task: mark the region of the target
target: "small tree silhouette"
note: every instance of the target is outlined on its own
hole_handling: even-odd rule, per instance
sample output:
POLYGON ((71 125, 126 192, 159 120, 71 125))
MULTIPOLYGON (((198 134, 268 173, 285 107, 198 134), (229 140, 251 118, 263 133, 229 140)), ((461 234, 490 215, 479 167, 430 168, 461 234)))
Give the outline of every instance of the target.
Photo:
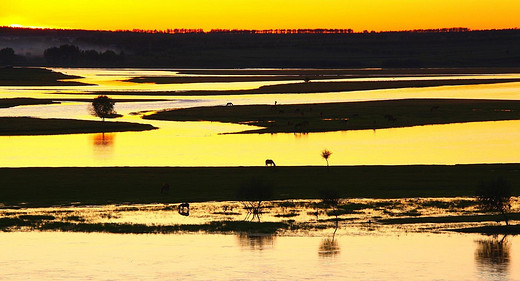
POLYGON ((262 178, 254 178, 242 185, 239 189, 237 193, 237 197, 243 204, 245 208, 248 212, 246 219, 248 219, 250 215, 252 221, 256 217, 260 222, 260 215, 262 207, 262 202, 271 200, 273 196, 273 189, 272 185, 262 178))
POLYGON ((332 152, 327 149, 324 149, 321 153, 322 158, 324 158, 326 160, 327 164, 328 167, 329 165, 328 158, 331 156, 332 152))
POLYGON ((320 195, 321 203, 325 208, 332 208, 332 209, 337 221, 338 216, 337 212, 337 208, 340 202, 340 197, 339 193, 335 190, 327 189, 320 191, 320 195))
POLYGON ((340 203, 340 197, 339 193, 335 190, 330 189, 320 190, 321 205, 325 208, 332 208, 334 216, 335 216, 335 229, 333 233, 332 240, 333 241, 339 226, 339 222, 337 209, 340 203))
POLYGON ((90 110, 92 115, 102 118, 103 121, 107 118, 114 116, 118 113, 114 110, 114 106, 115 102, 110 98, 106 96, 102 95, 94 99, 91 105, 91 106, 90 110))
POLYGON ((509 225, 508 220, 506 214, 511 208, 511 190, 509 184, 505 180, 501 179, 497 179, 495 180, 486 182, 482 182, 479 186, 476 193, 477 199, 481 208, 485 210, 499 212, 503 215, 506 225, 509 225))

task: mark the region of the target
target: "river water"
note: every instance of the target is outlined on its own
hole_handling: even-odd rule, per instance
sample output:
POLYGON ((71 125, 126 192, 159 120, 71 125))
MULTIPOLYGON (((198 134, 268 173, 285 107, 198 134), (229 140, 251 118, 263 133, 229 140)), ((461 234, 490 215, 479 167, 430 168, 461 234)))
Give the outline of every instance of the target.
POLYGON ((2 250, 0 261, 2 268, 0 279, 5 280, 520 280, 520 241, 519 237, 493 238, 478 235, 401 233, 381 235, 377 234, 337 235, 332 243, 330 238, 317 236, 297 237, 290 236, 274 237, 238 235, 180 234, 157 235, 99 234, 40 232, 0 233, 0 246, 2 250))
MULTIPOLYGON (((348 223, 338 230, 335 236, 327 230, 308 233, 284 233, 278 236, 246 234, 128 234, 45 232, 16 230, 9 232, 0 232, 0 280, 520 280, 520 238, 516 236, 496 237, 435 231, 418 232, 397 226, 392 231, 348 227, 348 223)), ((52 136, 0 136, 0 167, 65 166, 261 166, 266 158, 274 159, 278 165, 325 165, 320 153, 325 147, 334 152, 329 160, 332 165, 502 163, 520 163, 520 121, 482 122, 377 130, 300 134, 223 134, 251 129, 247 126, 207 122, 172 122, 144 120, 130 112, 197 106, 236 104, 284 104, 412 98, 471 98, 520 99, 520 83, 399 89, 336 93, 221 96, 168 96, 109 95, 119 99, 148 99, 142 102, 118 102, 115 109, 125 116, 120 120, 153 124, 161 129, 145 132, 130 132, 106 134, 83 134, 52 136)), ((139 84, 120 81, 137 76, 176 76, 176 72, 168 70, 118 69, 57 69, 68 74, 83 76, 79 81, 98 84, 94 86, 57 87, 0 87, 0 97, 66 98, 95 97, 97 91, 147 91, 247 89, 286 82, 195 83, 170 85, 139 84)), ((65 102, 57 105, 41 105, 0 109, 0 116, 30 116, 46 118, 71 118, 95 120, 88 112, 88 102, 65 102)), ((142 219, 169 220, 169 214, 146 212, 130 212, 128 216, 94 217, 101 221, 133 223, 142 219)), ((520 73, 503 75, 475 75, 470 78, 519 77, 520 73)), ((387 77, 370 79, 409 79, 387 77)), ((77 213, 81 208, 71 207, 77 213)))
MULTIPOLYGON (((520 121, 480 122, 461 124, 421 126, 406 128, 301 134, 226 134, 255 128, 250 126, 209 122, 171 122, 144 120, 131 112, 198 106, 224 105, 228 102, 235 104, 285 104, 414 98, 459 98, 520 99, 520 83, 507 83, 488 85, 453 86, 310 94, 276 94, 221 96, 139 96, 138 92, 179 90, 236 89, 246 89, 288 81, 172 84, 140 84, 121 81, 136 76, 176 76, 177 72, 168 70, 116 69, 55 69, 66 73, 86 77, 77 81, 97 84, 94 86, 40 87, 0 87, 0 97, 69 98, 94 98, 97 91, 115 91, 111 97, 121 99, 148 99, 142 102, 116 102, 116 110, 125 116, 119 120, 152 124, 161 129, 147 132, 127 132, 101 135, 97 134, 87 134, 48 136, 0 136, 0 167, 56 166, 248 166, 263 165, 265 159, 272 159, 279 165, 325 165, 320 155, 321 151, 326 148, 333 152, 329 162, 333 165, 365 165, 507 163, 520 162, 520 152, 517 148, 520 138, 520 121), (117 91, 135 91, 137 95, 118 95, 117 91)), ((30 116, 46 118, 70 118, 96 120, 89 114, 87 102, 65 102, 61 104, 28 106, 0 109, 0 116, 30 116)), ((475 79, 492 78, 519 78, 520 74, 474 75, 468 77, 475 79)), ((408 77, 376 77, 371 80, 412 79, 408 77)), ((442 78, 461 79, 456 76, 441 77, 433 76, 413 79, 436 79, 442 78)))

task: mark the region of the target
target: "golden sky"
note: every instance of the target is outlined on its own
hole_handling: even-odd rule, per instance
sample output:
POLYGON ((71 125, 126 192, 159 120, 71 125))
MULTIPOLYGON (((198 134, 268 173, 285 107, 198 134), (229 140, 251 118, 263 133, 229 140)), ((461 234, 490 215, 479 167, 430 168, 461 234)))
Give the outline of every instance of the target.
POLYGON ((99 29, 139 29, 200 28, 207 30, 216 28, 235 29, 318 28, 351 28, 356 31, 371 30, 397 30, 454 27, 467 27, 473 29, 495 29, 520 27, 520 0, 319 0, 179 0, 11 0, 0 0, 0 26, 13 25, 60 28, 99 29))

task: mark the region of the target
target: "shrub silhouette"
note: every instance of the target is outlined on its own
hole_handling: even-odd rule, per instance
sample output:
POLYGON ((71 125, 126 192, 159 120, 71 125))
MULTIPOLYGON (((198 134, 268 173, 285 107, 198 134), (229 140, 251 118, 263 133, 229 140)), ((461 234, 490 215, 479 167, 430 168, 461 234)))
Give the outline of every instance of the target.
POLYGON ((326 149, 324 149, 321 153, 322 158, 324 158, 326 160, 327 164, 328 167, 329 165, 329 164, 328 160, 332 153, 332 152, 326 149))
POLYGON ((509 225, 508 220, 506 213, 511 209, 511 189, 509 185, 505 180, 501 179, 497 179, 495 180, 481 183, 478 188, 476 194, 480 207, 484 210, 491 211, 499 212, 503 215, 506 225, 509 225))
POLYGON ((237 193, 237 198, 241 201, 248 212, 248 216, 246 216, 246 220, 250 215, 252 220, 256 217, 260 222, 260 215, 262 207, 262 202, 271 200, 273 196, 273 186, 262 178, 253 178, 247 182, 242 185, 239 189, 237 193))

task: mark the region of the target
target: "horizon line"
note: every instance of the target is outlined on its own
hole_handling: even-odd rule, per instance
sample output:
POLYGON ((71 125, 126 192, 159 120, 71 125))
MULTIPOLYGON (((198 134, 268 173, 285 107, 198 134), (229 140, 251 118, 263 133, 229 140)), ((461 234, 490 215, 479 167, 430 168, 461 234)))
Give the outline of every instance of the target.
POLYGON ((98 32, 126 32, 135 33, 158 34, 199 34, 222 33, 238 33, 261 34, 340 34, 395 33, 405 32, 416 33, 438 33, 461 32, 495 31, 516 30, 520 29, 517 27, 512 28, 486 29, 472 29, 465 27, 457 27, 421 29, 391 30, 383 30, 379 31, 371 30, 355 31, 349 28, 342 29, 336 28, 312 28, 290 29, 281 28, 277 29, 214 29, 206 30, 199 28, 182 28, 164 29, 160 30, 156 29, 116 29, 112 30, 94 29, 66 28, 43 27, 27 26, 0 26, 3 29, 35 30, 62 31, 75 31, 98 32))

